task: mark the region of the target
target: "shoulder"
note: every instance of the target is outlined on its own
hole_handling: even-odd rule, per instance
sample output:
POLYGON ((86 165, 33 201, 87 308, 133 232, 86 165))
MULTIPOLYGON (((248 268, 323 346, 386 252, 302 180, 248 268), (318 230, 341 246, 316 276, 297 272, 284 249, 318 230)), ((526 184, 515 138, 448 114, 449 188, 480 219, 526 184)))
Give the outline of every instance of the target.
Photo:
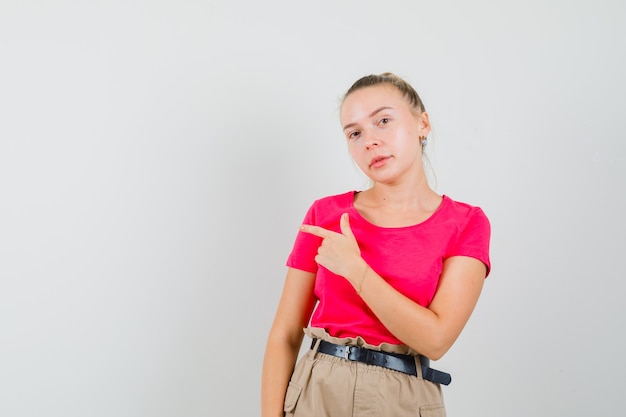
POLYGON ((478 206, 455 200, 444 194, 442 206, 442 214, 447 218, 455 219, 462 223, 470 220, 489 223, 489 221, 483 210, 478 206))
POLYGON ((305 222, 309 224, 322 225, 327 225, 328 222, 332 222, 337 219, 344 212, 349 211, 353 204, 354 191, 350 191, 341 194, 333 195, 317 199, 310 206, 305 219, 305 222))
POLYGON ((491 230, 491 226, 488 218, 481 208, 467 203, 457 201, 447 198, 447 210, 446 217, 451 230, 454 230, 454 237, 450 242, 447 252, 446 257, 458 255, 473 257, 483 262, 487 268, 487 276, 491 269, 491 265, 489 257, 489 251, 491 230))
POLYGON ((444 195, 444 200, 442 204, 438 223, 439 227, 443 227, 447 230, 451 231, 455 230, 457 235, 470 234, 483 237, 488 239, 491 232, 491 227, 489 219, 483 210, 478 206, 454 200, 449 197, 444 195))
POLYGON ((323 197, 318 199, 313 202, 312 207, 313 207, 319 210, 329 210, 346 209, 352 206, 354 197, 355 190, 339 194, 323 197))

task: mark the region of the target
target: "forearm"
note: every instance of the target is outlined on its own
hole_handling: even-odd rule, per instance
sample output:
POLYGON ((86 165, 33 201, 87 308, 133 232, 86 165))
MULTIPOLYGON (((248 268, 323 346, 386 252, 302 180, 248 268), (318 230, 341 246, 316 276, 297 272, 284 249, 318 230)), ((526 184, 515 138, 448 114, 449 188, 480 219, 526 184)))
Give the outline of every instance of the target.
POLYGON ((274 417, 283 416, 284 400, 288 384, 298 356, 304 335, 302 330, 309 322, 316 300, 313 294, 313 288, 316 274, 295 269, 289 267, 278 309, 271 329, 269 333, 265 354, 262 375, 261 398, 262 417, 274 417))
POLYGON ((284 399, 287 388, 297 357, 302 339, 291 341, 285 341, 270 335, 267 345, 263 364, 261 394, 261 413, 262 417, 281 417, 284 415, 283 410, 284 399))
MULTIPOLYGON (((349 280, 355 287, 365 302, 389 331, 406 344, 422 354, 434 360, 439 359, 452 345, 458 337, 470 316, 481 292, 485 274, 485 266, 478 260, 465 257, 455 257, 445 260, 436 294, 427 309, 400 293, 375 272, 367 267, 365 274, 357 278, 353 275, 349 280)), ((359 271, 358 264, 352 271, 359 271)))
POLYGON ((419 305, 396 290, 372 270, 368 269, 360 285, 360 295, 382 323, 392 334, 404 343, 425 356, 435 359, 441 356, 447 348, 442 345, 442 337, 439 333, 441 327, 438 316, 428 309, 419 305))

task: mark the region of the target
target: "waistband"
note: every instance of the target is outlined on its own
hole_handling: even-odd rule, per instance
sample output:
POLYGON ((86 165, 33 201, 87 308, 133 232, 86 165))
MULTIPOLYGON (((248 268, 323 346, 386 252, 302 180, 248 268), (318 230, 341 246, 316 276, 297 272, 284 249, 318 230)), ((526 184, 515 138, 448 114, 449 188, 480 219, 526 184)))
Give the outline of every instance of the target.
MULTIPOLYGON (((416 359, 414 356, 376 351, 356 346, 345 346, 336 344, 321 340, 318 348, 318 352, 325 354, 371 365, 375 365, 407 374, 417 376, 416 359)), ((423 379, 444 385, 449 385, 451 381, 451 375, 447 373, 430 368, 430 360, 422 355, 419 355, 423 379)), ((313 338, 311 348, 314 349, 318 339, 313 338)))

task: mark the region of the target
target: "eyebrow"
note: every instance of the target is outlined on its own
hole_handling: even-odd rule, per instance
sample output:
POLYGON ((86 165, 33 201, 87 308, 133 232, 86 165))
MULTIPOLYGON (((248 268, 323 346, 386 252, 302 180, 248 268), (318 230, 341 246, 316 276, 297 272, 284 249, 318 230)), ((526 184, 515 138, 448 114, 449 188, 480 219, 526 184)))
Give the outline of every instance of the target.
MULTIPOLYGON (((383 106, 378 108, 377 109, 370 113, 368 117, 372 117, 378 113, 384 110, 393 109, 392 107, 387 106, 383 106)), ((349 128, 354 126, 358 124, 356 123, 348 123, 350 124, 346 124, 343 128, 344 131, 349 128)))

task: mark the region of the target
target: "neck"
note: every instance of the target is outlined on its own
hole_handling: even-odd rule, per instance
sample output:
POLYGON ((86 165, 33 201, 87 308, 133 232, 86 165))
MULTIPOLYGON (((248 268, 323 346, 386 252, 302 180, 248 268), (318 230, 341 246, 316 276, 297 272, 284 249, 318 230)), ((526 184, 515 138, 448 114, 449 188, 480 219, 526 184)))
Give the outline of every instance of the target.
POLYGON ((403 208, 431 206, 435 200, 439 201, 439 195, 432 190, 429 185, 425 175, 420 175, 412 180, 391 184, 377 183, 369 190, 372 200, 378 205, 393 208, 403 208))

